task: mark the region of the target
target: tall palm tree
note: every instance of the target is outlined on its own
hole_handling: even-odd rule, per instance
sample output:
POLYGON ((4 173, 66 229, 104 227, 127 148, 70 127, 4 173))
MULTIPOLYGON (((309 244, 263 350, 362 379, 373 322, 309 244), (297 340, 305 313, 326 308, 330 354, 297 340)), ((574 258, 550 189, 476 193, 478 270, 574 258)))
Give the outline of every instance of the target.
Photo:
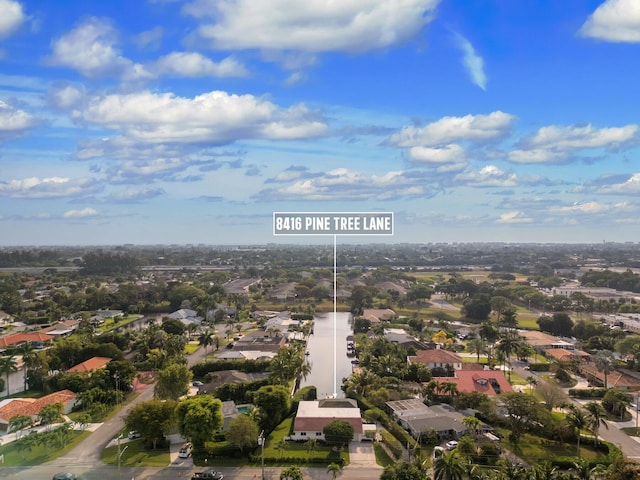
POLYGON ((497 349, 499 352, 503 354, 503 367, 507 364, 509 365, 509 371, 508 369, 509 379, 511 378, 511 356, 517 349, 519 343, 521 343, 521 338, 515 330, 506 330, 500 337, 497 349))
POLYGON ((477 356, 477 363, 480 363, 480 355, 487 353, 487 344, 481 337, 476 337, 469 341, 468 348, 471 353, 475 353, 477 356))
POLYGON ((199 336, 198 341, 199 345, 203 346, 206 354, 207 348, 207 347, 213 344, 214 343, 213 336, 211 332, 207 330, 208 331, 204 332, 199 336))
POLYGON ((450 451, 452 452, 444 453, 434 461, 434 480, 464 480, 465 476, 465 469, 456 451, 450 451))
POLYGON ((615 370, 615 359, 612 352, 607 350, 601 350, 594 355, 593 360, 596 367, 599 371, 603 372, 604 376, 604 388, 607 389, 608 387, 608 374, 615 370))
POLYGON ((26 342, 18 347, 17 352, 22 358, 24 369, 24 391, 27 391, 27 385, 28 373, 34 368, 38 366, 39 362, 39 358, 37 352, 33 346, 30 342, 26 342))
POLYGON ((16 372, 18 369, 15 358, 14 356, 9 356, 5 357, 0 357, 0 373, 5 374, 6 378, 6 397, 9 397, 10 393, 9 388, 9 378, 10 374, 16 372))
POLYGON ((593 401, 586 404, 585 407, 588 413, 587 415, 588 423, 587 425, 589 430, 591 431, 595 438, 595 444, 598 445, 598 437, 599 429, 601 425, 608 429, 608 425, 605 420, 606 412, 600 403, 593 401))
POLYGON ((581 431, 588 427, 588 419, 583 409, 579 408, 573 405, 570 412, 566 416, 566 420, 576 433, 577 437, 577 456, 580 457, 580 447, 581 431))

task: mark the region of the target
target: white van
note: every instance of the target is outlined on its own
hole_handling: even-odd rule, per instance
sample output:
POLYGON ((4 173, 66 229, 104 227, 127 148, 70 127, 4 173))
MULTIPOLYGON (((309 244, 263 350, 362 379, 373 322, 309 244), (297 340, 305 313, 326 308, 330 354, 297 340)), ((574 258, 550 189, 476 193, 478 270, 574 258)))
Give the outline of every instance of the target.
POLYGON ((188 443, 183 444, 178 454, 179 458, 187 458, 191 456, 192 452, 192 445, 190 442, 186 442, 188 443))

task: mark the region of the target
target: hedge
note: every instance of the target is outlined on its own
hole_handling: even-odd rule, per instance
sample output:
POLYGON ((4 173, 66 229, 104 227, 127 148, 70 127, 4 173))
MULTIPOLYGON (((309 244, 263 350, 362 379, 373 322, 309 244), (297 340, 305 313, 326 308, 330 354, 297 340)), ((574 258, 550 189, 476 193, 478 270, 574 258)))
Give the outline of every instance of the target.
POLYGON ((229 359, 227 360, 204 361, 194 364, 191 368, 195 378, 204 378, 207 373, 228 370, 237 370, 246 373, 264 372, 269 371, 270 364, 270 360, 249 360, 251 359, 241 360, 229 359))
POLYGON ((588 388, 586 389, 569 389, 569 396, 577 398, 603 398, 608 390, 604 388, 588 388))
POLYGON ((389 432, 385 430, 380 431, 382 439, 396 459, 400 459, 403 451, 403 447, 401 443, 389 432))
POLYGON ((547 363, 531 363, 528 365, 530 371, 543 372, 548 372, 550 369, 550 365, 547 363))

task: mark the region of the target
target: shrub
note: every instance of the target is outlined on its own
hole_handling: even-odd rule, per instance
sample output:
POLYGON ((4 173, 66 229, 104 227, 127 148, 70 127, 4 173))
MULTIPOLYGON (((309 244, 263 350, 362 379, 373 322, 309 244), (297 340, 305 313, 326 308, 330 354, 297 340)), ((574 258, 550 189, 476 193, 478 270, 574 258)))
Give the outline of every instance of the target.
POLYGON ((607 389, 601 388, 589 388, 585 389, 569 389, 569 395, 576 398, 588 399, 591 398, 603 398, 607 391, 607 389))
POLYGON ((393 455, 397 459, 401 458, 403 450, 402 444, 389 432, 383 429, 380 433, 381 433, 382 439, 384 443, 388 448, 393 455))

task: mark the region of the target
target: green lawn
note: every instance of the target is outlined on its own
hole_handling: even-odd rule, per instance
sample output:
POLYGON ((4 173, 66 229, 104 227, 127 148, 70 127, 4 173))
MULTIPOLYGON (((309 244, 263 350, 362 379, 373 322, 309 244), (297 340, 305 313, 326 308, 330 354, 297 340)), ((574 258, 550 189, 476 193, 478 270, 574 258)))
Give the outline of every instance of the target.
POLYGON ((190 342, 185 345, 185 348, 184 353, 188 355, 193 353, 199 349, 200 345, 196 342, 190 342))
POLYGON ((104 323, 96 329, 101 332, 105 332, 127 324, 139 319, 144 315, 134 314, 132 315, 128 315, 123 317, 116 322, 113 318, 109 318, 105 319, 104 323))
POLYGON ((375 442, 374 447, 376 462, 379 466, 385 467, 389 465, 396 463, 388 454, 381 444, 375 442))
POLYGON ((13 441, 4 446, 0 447, 0 455, 4 455, 4 461, 3 466, 32 466, 51 461, 66 454, 83 441, 92 433, 87 431, 82 432, 78 431, 72 431, 69 443, 64 448, 48 448, 42 445, 33 446, 32 450, 20 450, 20 441, 13 441))
MULTIPOLYGON (((138 439, 127 443, 120 446, 121 458, 121 466, 133 467, 134 466, 163 467, 170 464, 170 457, 168 448, 153 450, 148 450, 144 449, 144 443, 142 439, 138 439)), ((101 453, 101 460, 105 463, 113 465, 117 465, 118 449, 117 445, 104 449, 101 453)))
POLYGON ((520 314, 516 317, 517 321, 518 328, 529 330, 539 330, 539 326, 536 321, 538 317, 530 314, 522 313, 524 314, 520 314))
MULTIPOLYGON (((518 445, 512 444, 508 439, 509 431, 505 429, 497 429, 505 437, 502 441, 503 446, 513 452, 527 462, 531 464, 536 464, 545 459, 551 460, 555 457, 568 457, 575 456, 577 451, 577 445, 572 443, 557 442, 528 434, 523 435, 518 445)), ((604 458, 606 455, 596 451, 589 446, 580 445, 580 458, 591 459, 604 458)))

